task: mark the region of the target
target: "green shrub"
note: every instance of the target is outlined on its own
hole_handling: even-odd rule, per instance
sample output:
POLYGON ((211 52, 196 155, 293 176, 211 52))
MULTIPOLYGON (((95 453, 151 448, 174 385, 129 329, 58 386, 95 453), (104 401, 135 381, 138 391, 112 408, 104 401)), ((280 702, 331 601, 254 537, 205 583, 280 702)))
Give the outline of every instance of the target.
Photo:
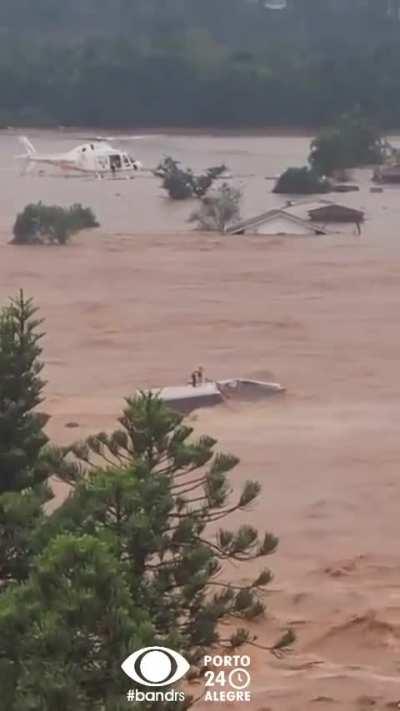
POLYGON ((322 129, 311 144, 311 151, 309 159, 311 166, 321 175, 332 175, 335 170, 342 170, 358 166, 382 163, 388 145, 383 140, 378 129, 358 111, 340 116, 335 125, 322 129))
POLYGON ((69 209, 68 221, 74 231, 78 231, 80 230, 94 228, 99 226, 99 224, 94 213, 91 208, 87 207, 83 207, 80 203, 74 203, 69 209))
POLYGON ((198 222, 198 229, 206 231, 216 231, 224 233, 229 226, 240 220, 240 205, 242 194, 240 190, 223 183, 213 194, 202 198, 200 209, 193 212, 189 219, 189 222, 198 222))
POLYGON ((71 236, 82 229, 97 227, 98 223, 92 210, 76 203, 69 208, 65 208, 55 205, 51 206, 40 203, 27 205, 23 211, 18 214, 13 228, 14 244, 66 244, 71 236))
POLYGON ((176 170, 167 174, 163 180, 163 187, 167 192, 170 198, 174 200, 182 200, 190 198, 193 196, 193 189, 191 177, 190 175, 180 170, 176 170))
POLYGON ((204 174, 196 176, 191 169, 181 169, 179 162, 168 156, 161 162, 154 173, 163 180, 162 187, 167 191, 170 198, 176 200, 184 200, 192 197, 203 198, 216 179, 222 175, 226 169, 226 165, 221 165, 209 168, 204 174))
POLYGON ((328 192, 331 188, 329 181, 321 177, 312 169, 305 166, 300 168, 294 167, 288 168, 279 178, 273 191, 274 193, 291 194, 303 194, 324 193, 328 192))
POLYGON ((206 194, 209 189, 213 184, 226 170, 226 166, 224 164, 207 169, 206 173, 198 176, 194 178, 193 188, 193 192, 195 196, 199 198, 203 198, 206 194))

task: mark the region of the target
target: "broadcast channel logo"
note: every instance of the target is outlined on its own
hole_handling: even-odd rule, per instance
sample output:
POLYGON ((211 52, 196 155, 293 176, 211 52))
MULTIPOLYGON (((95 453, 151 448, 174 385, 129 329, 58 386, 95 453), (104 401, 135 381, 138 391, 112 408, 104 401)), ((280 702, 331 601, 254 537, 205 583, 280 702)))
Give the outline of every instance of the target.
POLYGON ((180 654, 169 648, 154 646, 140 649, 132 654, 122 663, 121 668, 128 677, 140 685, 150 687, 161 687, 173 684, 183 677, 191 667, 185 658, 180 654))

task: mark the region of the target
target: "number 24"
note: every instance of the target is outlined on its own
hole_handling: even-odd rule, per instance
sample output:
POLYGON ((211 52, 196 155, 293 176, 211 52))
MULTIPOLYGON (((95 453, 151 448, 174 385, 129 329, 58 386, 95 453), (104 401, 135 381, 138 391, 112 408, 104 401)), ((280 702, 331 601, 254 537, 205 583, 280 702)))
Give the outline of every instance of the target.
POLYGON ((205 685, 207 687, 213 686, 217 684, 223 687, 226 683, 225 672, 221 671, 216 674, 215 672, 211 671, 206 671, 205 676, 206 680, 205 685))

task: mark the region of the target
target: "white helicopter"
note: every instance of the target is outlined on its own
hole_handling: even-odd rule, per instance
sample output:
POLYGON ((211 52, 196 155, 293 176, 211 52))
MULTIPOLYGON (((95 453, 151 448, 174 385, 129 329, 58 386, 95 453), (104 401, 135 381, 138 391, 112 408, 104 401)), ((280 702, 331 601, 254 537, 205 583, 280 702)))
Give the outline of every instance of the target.
POLYGON ((99 138, 78 146, 66 152, 45 154, 38 153, 30 140, 25 136, 20 136, 19 140, 25 148, 25 153, 16 157, 24 163, 23 174, 37 167, 48 165, 56 167, 67 173, 90 174, 100 178, 108 174, 114 177, 120 174, 127 177, 142 169, 143 165, 126 152, 113 147, 107 140, 99 138))

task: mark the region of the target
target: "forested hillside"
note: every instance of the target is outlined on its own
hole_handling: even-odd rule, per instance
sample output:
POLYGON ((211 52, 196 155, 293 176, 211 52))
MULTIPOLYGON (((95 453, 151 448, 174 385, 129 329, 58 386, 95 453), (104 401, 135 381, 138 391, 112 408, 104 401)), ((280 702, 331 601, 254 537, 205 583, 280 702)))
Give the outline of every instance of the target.
POLYGON ((284 9, 270 9, 275 0, 78 0, 2 0, 0 7, 0 123, 89 124, 116 126, 255 126, 274 125, 311 126, 327 122, 340 113, 358 106, 386 126, 400 126, 400 0, 288 0, 284 9))

